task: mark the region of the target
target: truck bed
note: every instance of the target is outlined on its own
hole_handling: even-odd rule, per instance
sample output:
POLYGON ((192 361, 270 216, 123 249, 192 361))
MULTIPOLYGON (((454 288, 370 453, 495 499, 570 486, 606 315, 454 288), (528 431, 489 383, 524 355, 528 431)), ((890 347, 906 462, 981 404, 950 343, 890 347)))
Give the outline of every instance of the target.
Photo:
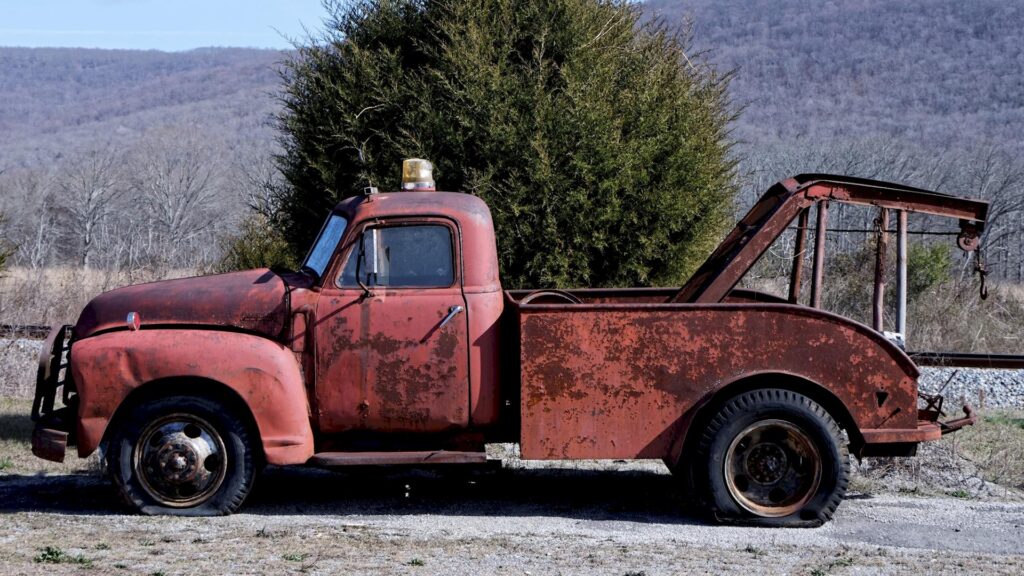
POLYGON ((752 381, 791 388, 831 400, 845 412, 836 417, 865 438, 909 442, 927 439, 917 420, 917 368, 905 354, 872 329, 836 315, 803 306, 785 304, 756 293, 737 293, 722 304, 665 304, 674 289, 569 290, 579 303, 569 302, 557 295, 528 301, 526 292, 506 292, 506 312, 515 328, 519 359, 520 440, 524 459, 635 458, 676 459, 688 425, 696 410, 727 388, 752 381))

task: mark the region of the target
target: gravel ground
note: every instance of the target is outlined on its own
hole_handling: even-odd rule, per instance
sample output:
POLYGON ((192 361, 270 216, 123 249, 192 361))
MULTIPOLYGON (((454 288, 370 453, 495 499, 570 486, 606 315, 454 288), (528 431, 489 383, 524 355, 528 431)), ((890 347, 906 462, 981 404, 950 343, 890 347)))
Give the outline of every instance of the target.
POLYGON ((975 407, 988 408, 1024 408, 1024 370, 975 369, 927 367, 922 369, 922 374, 919 380, 919 387, 921 391, 929 393, 942 393, 949 402, 968 403, 975 407))
MULTIPOLYGON (((895 481, 888 472, 871 474, 878 464, 866 463, 857 468, 863 479, 828 525, 811 531, 710 526, 683 503, 675 482, 660 463, 638 462, 524 463, 497 447, 506 467, 412 471, 333 473, 304 469, 269 469, 241 513, 227 518, 148 518, 126 514, 109 483, 83 465, 41 467, 39 474, 27 474, 19 457, 7 472, 0 470, 0 574, 62 574, 92 568, 115 574, 285 573, 462 574, 613 574, 620 575, 742 572, 753 574, 1024 574, 1024 505, 1016 493, 994 485, 968 490, 971 499, 916 496, 918 481, 900 470, 895 481)), ((1024 371, 928 369, 923 370, 922 390, 942 390, 951 401, 964 400, 976 405, 983 389, 985 407, 1024 407, 1024 371)), ((30 395, 40 341, 0 340, 0 396, 30 395)), ((936 493, 959 493, 967 473, 959 460, 953 466, 927 468, 927 475, 949 476, 936 493)))
POLYGON ((43 345, 41 340, 0 338, 0 396, 20 397, 31 396, 34 390, 38 359, 43 345))
POLYGON ((33 476, 0 476, 0 572, 24 574, 70 573, 89 566, 114 574, 286 573, 463 574, 639 574, 720 573, 740 570, 750 574, 1024 574, 1024 504, 851 494, 832 522, 819 529, 764 529, 710 526, 676 500, 672 477, 635 468, 612 473, 573 469, 495 469, 335 474, 305 469, 270 469, 241 513, 227 518, 150 518, 122 514, 109 483, 89 475, 33 476))

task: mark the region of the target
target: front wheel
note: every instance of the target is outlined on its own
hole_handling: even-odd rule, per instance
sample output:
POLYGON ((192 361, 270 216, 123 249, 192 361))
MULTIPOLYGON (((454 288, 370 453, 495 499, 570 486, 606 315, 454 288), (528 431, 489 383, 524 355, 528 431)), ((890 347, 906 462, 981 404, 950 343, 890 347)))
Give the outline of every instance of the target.
POLYGON ((108 469, 126 502, 132 507, 145 514, 192 515, 223 515, 235 512, 252 488, 256 465, 247 428, 240 418, 216 402, 200 397, 178 396, 154 400, 135 408, 114 432, 108 451, 108 469))
POLYGON ((849 479, 848 451, 837 423, 819 404, 798 393, 780 389, 763 389, 744 393, 726 402, 712 419, 700 438, 695 465, 703 499, 718 521, 774 526, 817 526, 829 520, 845 494, 849 479))

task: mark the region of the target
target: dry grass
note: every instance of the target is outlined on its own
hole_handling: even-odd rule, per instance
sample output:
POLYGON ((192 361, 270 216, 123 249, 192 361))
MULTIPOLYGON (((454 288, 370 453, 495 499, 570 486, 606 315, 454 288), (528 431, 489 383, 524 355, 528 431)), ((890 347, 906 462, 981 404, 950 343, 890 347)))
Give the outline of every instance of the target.
POLYGON ((86 303, 98 294, 122 286, 164 279, 185 277, 196 274, 196 270, 184 269, 123 271, 61 267, 39 268, 12 267, 0 275, 0 323, 27 324, 44 324, 73 323, 86 303))
POLYGON ((1012 285, 991 286, 988 299, 981 300, 976 282, 970 281, 963 283, 950 283, 933 287, 910 303, 908 314, 908 348, 916 350, 951 350, 955 351, 1024 354, 1024 287, 1012 285))
MULTIPOLYGON (((909 350, 977 352, 1024 354, 1024 285, 1007 284, 990 285, 988 299, 981 299, 976 278, 969 277, 962 281, 942 282, 911 298, 908 304, 907 346, 909 350)), ((871 304, 872 270, 866 268, 857 272, 846 270, 841 274, 827 275, 823 295, 823 309, 868 325, 872 322, 871 304)), ((788 293, 788 277, 774 275, 743 278, 742 287, 785 297, 788 293)), ((895 291, 891 285, 887 291, 885 329, 891 331, 895 325, 895 291)), ((809 283, 805 283, 800 303, 809 303, 809 283)))
POLYGON ((65 474, 95 474, 99 469, 99 460, 97 455, 85 460, 79 460, 72 450, 64 463, 49 462, 35 457, 31 452, 31 438, 33 423, 30 418, 31 400, 20 398, 0 397, 0 478, 4 475, 65 474))
POLYGON ((929 495, 944 495, 962 498, 990 498, 1015 501, 1024 499, 1024 410, 1003 410, 986 413, 979 423, 944 438, 940 441, 920 445, 918 456, 911 458, 868 458, 858 466, 853 490, 866 493, 889 492, 929 495))

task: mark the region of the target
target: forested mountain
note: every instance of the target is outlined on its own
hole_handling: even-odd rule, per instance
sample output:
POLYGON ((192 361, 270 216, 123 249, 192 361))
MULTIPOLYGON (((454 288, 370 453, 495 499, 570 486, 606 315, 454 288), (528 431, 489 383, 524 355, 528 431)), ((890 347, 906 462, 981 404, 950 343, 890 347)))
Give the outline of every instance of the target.
POLYGON ((276 65, 283 57, 282 52, 246 49, 205 49, 179 53, 117 50, 0 48, 0 213, 7 217, 0 229, 0 249, 14 249, 13 264, 33 268, 68 265, 132 271, 144 269, 159 275, 172 268, 195 269, 213 265, 220 257, 222 239, 231 234, 271 171, 269 160, 275 149, 275 131, 272 124, 279 81, 276 65))
POLYGON ((732 85, 735 100, 746 105, 737 134, 754 142, 778 136, 791 138, 809 135, 842 139, 883 134, 926 144, 984 140, 999 141, 1019 147, 1024 139, 1024 5, 1020 0, 904 0, 897 2, 885 0, 648 0, 647 11, 673 23, 692 18, 695 48, 708 51, 710 60, 737 73, 732 85))
MULTIPOLYGON (((742 112, 734 127, 743 190, 739 210, 770 183, 793 172, 829 171, 888 179, 991 200, 997 217, 988 250, 997 276, 1024 281, 1024 13, 1021 0, 902 0, 647 0, 643 10, 674 25, 692 20, 694 62, 734 71, 730 94, 742 112)), ((0 48, 0 212, 9 214, 5 234, 19 249, 14 262, 25 263, 29 247, 43 263, 88 260, 88 240, 68 237, 55 240, 53 249, 37 247, 44 219, 28 220, 46 210, 72 234, 91 218, 111 240, 126 237, 120 221, 107 217, 115 207, 136 206, 143 195, 153 201, 142 227, 159 220, 155 192, 143 190, 141 165, 156 155, 166 161, 155 172, 178 170, 184 153, 210 175, 198 196, 207 215, 189 242, 203 250, 182 250, 205 261, 218 257, 215 238, 228 233, 245 211, 253 180, 268 177, 276 135, 271 121, 278 108, 280 52, 248 49, 206 49, 183 52, 0 48), (74 196, 74 174, 109 166, 120 167, 99 210, 83 195, 78 210, 66 210, 74 196), (201 155, 185 148, 201 143, 201 155)), ((124 255, 141 254, 138 247, 127 246, 124 255)))
POLYGON ((742 113, 734 128, 743 189, 740 208, 774 181, 796 172, 834 172, 872 178, 888 179, 960 195, 986 198, 993 205, 985 243, 990 266, 996 277, 1024 281, 1024 2, 1017 0, 906 0, 899 2, 880 0, 647 0, 645 10, 669 24, 692 23, 694 61, 734 72, 729 91, 742 113))
POLYGON ((232 146, 249 145, 266 148, 273 139, 273 131, 267 124, 277 105, 272 95, 280 83, 274 65, 283 57, 279 51, 243 49, 207 49, 178 53, 149 51, 76 49, 35 49, 0 47, 0 169, 50 162, 73 151, 110 143, 128 143, 150 129, 187 124, 195 125, 203 133, 222 138, 232 146))
MULTIPOLYGON (((841 140, 886 135, 928 145, 962 141, 996 141, 1019 147, 1024 139, 1024 3, 1016 0, 908 0, 900 2, 878 0, 647 0, 645 10, 673 23, 692 19, 695 49, 708 51, 708 59, 723 69, 737 71, 731 85, 734 101, 745 106, 735 134, 750 143, 809 136, 841 140)), ((152 51, 0 48, 0 167, 26 162, 87 141, 140 132, 156 125, 195 121, 233 141, 274 138, 265 123, 277 107, 272 97, 279 81, 274 65, 282 58, 281 52, 249 49, 207 49, 178 53, 152 51)))

